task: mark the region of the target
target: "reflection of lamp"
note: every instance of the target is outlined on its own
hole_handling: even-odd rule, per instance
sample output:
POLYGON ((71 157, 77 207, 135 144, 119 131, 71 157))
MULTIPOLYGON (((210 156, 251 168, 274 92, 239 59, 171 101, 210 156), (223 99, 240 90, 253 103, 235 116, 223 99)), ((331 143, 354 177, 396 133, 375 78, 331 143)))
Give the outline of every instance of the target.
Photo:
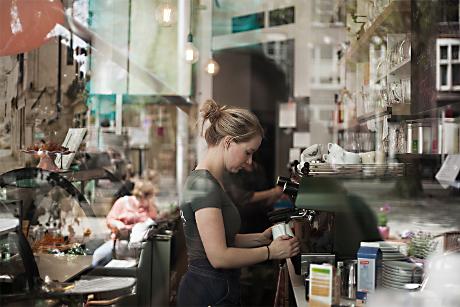
POLYGON ((165 2, 158 6, 155 11, 155 17, 160 26, 167 27, 168 27, 175 23, 177 14, 176 13, 176 8, 171 3, 167 2, 165 2))
POLYGON ((190 6, 190 12, 189 29, 189 33, 187 37, 187 42, 185 45, 185 61, 188 63, 193 64, 197 62, 199 58, 199 52, 197 48, 193 45, 192 24, 193 16, 193 1, 191 1, 190 6))
POLYGON ((197 62, 199 58, 199 52, 197 48, 193 45, 193 35, 190 33, 189 33, 187 38, 187 42, 185 46, 185 58, 186 62, 192 64, 197 62))
POLYGON ((205 71, 209 74, 211 75, 215 75, 219 72, 220 68, 219 64, 211 57, 208 61, 205 67, 205 71))

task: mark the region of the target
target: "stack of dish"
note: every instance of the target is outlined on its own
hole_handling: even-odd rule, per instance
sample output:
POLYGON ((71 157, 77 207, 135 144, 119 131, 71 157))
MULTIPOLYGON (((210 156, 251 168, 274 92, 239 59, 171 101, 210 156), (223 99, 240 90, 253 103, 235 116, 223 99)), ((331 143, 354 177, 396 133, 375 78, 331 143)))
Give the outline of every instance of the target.
POLYGON ((394 289, 407 289, 406 284, 420 284, 422 280, 423 270, 417 264, 400 261, 385 261, 383 265, 383 270, 382 283, 384 287, 394 289))
POLYGON ((387 243, 381 242, 380 243, 380 248, 382 252, 382 259, 384 263, 387 261, 391 261, 406 260, 407 258, 405 255, 400 252, 398 248, 387 243))

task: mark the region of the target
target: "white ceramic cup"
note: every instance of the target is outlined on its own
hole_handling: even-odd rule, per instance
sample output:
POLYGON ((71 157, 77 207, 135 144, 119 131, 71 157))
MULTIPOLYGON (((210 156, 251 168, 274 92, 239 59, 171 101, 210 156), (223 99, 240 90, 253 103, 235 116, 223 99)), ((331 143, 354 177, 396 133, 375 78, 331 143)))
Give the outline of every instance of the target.
POLYGON ((338 153, 332 154, 334 153, 324 154, 323 156, 323 160, 330 164, 344 164, 344 157, 343 152, 340 154, 336 154, 338 153))
POLYGON ((282 222, 272 226, 272 232, 273 240, 274 240, 280 236, 284 235, 288 235, 292 237, 294 236, 294 235, 289 225, 283 222, 282 222))
POLYGON ((375 162, 375 151, 368 151, 370 152, 365 152, 359 153, 361 160, 363 164, 374 164, 375 162))
POLYGON ((328 143, 328 150, 329 154, 338 155, 342 155, 345 150, 342 147, 335 143, 328 143))
POLYGON ((361 162, 361 158, 359 154, 357 153, 345 151, 343 155, 343 160, 345 164, 360 164, 361 162))

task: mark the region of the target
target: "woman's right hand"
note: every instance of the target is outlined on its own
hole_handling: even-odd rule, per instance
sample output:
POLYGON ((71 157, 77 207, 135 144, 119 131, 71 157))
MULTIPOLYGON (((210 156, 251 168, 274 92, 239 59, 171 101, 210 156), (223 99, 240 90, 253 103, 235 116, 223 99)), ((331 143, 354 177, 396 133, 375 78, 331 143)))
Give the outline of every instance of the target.
POLYGON ((296 237, 292 237, 285 235, 283 235, 274 240, 269 246, 270 252, 270 259, 283 259, 291 257, 297 255, 300 251, 300 243, 296 237))

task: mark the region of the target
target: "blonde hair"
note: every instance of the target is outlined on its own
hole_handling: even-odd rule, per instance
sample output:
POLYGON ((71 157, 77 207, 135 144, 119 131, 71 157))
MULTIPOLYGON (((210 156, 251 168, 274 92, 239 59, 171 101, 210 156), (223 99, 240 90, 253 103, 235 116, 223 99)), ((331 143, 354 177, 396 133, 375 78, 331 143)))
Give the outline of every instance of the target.
POLYGON ((145 169, 143 173, 143 179, 151 182, 155 184, 159 181, 159 174, 156 170, 150 169, 145 169))
POLYGON ((209 121, 210 125, 204 133, 205 139, 208 145, 213 146, 218 144, 224 137, 228 136, 232 137, 233 141, 237 143, 248 141, 256 136, 261 136, 263 139, 264 133, 263 128, 255 115, 247 109, 225 106, 220 107, 214 100, 210 99, 204 102, 200 110, 203 119, 201 127, 202 133, 203 134, 204 125, 207 120, 209 121))
POLYGON ((156 191, 156 190, 155 186, 151 183, 147 181, 136 181, 132 192, 133 193, 131 194, 137 198, 141 198, 142 196, 151 195, 151 196, 155 195, 156 191))

